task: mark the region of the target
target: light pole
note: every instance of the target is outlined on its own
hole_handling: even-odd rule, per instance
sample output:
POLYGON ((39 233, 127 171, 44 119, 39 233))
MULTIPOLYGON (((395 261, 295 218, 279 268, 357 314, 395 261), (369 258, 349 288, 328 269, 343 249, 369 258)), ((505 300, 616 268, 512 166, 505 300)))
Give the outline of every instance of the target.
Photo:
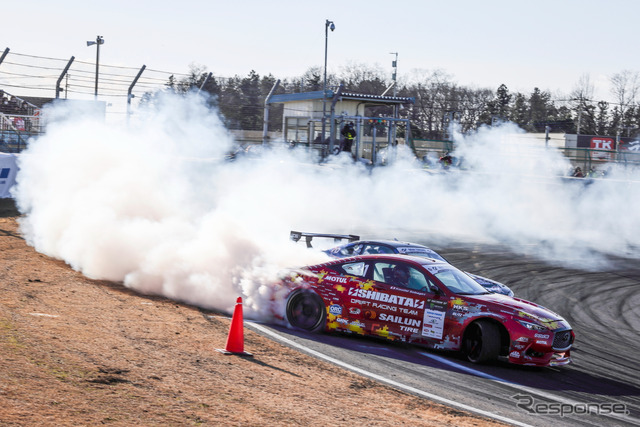
MULTIPOLYGON (((326 107, 327 85, 327 60, 328 38, 328 31, 329 27, 333 32, 335 30, 335 26, 334 22, 327 19, 325 23, 325 44, 324 67, 323 95, 323 105, 322 128, 322 139, 324 142, 325 134, 325 125, 326 107)), ((329 147, 330 149, 333 147, 329 147)))
MULTIPOLYGON (((397 94, 397 86, 396 82, 397 76, 397 72, 398 52, 392 52, 389 54, 395 55, 395 59, 392 63, 393 72, 392 76, 393 84, 392 82, 393 90, 393 96, 395 97, 397 94)), ((389 144, 395 147, 396 137, 396 121, 391 121, 389 129, 389 144)), ((393 110, 393 118, 397 119, 399 115, 398 112, 398 105, 394 103, 393 110)))
POLYGON ((389 54, 395 55, 395 59, 392 63, 393 72, 392 76, 393 84, 393 96, 396 96, 397 92, 396 80, 397 76, 397 70, 398 52, 392 52, 389 54))
POLYGON ((100 45, 105 43, 103 37, 98 35, 95 41, 87 41, 87 46, 91 46, 95 44, 97 46, 96 63, 95 87, 95 98, 97 101, 98 93, 98 88, 99 66, 99 59, 100 45))

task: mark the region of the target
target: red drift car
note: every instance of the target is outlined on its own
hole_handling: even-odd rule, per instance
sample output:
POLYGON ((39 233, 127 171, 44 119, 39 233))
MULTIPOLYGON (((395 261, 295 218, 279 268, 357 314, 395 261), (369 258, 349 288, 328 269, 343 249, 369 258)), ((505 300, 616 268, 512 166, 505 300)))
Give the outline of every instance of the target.
POLYGON ((539 366, 556 366, 570 363, 570 350, 575 336, 569 324, 558 315, 536 304, 520 299, 489 292, 468 276, 448 263, 428 258, 389 254, 385 255, 367 255, 341 259, 292 271, 282 280, 282 284, 290 289, 286 303, 286 319, 294 327, 314 332, 327 331, 338 331, 372 336, 418 344, 435 349, 462 351, 471 362, 482 363, 501 359, 515 364, 539 366))

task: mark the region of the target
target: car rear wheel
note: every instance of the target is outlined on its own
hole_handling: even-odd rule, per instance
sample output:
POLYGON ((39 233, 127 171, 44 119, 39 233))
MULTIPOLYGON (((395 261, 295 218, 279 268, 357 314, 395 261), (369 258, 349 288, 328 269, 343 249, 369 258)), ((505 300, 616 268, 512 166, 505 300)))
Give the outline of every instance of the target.
POLYGON ((500 332, 497 325, 489 321, 484 320, 480 320, 470 325, 464 335, 464 352, 471 363, 484 363, 496 360, 499 354, 500 346, 500 332))
POLYGON ((295 292, 288 298, 286 308, 286 314, 288 322, 294 327, 312 332, 318 332, 324 329, 326 321, 326 308, 322 299, 315 292, 299 290, 295 292))

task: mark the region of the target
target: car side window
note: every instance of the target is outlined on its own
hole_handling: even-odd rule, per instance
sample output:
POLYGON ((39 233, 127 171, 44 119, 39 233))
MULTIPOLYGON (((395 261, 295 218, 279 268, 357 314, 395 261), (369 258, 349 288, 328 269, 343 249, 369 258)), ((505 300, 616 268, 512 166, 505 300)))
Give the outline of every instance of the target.
POLYGON ((433 292, 434 286, 432 282, 426 278, 424 274, 418 270, 406 264, 401 263, 375 262, 373 272, 373 279, 380 282, 386 283, 390 285, 424 291, 433 292))
POLYGON ((362 253, 365 254, 385 254, 394 253, 394 251, 390 248, 386 246, 382 245, 375 244, 367 244, 365 245, 364 245, 362 253))
POLYGON ((359 252, 355 249, 359 249, 360 245, 347 245, 340 249, 340 254, 344 256, 350 256, 358 253, 359 252))
POLYGON ((368 266, 366 262, 360 261, 361 262, 347 263, 342 265, 341 268, 345 274, 360 277, 365 277, 368 269, 367 268, 368 266))

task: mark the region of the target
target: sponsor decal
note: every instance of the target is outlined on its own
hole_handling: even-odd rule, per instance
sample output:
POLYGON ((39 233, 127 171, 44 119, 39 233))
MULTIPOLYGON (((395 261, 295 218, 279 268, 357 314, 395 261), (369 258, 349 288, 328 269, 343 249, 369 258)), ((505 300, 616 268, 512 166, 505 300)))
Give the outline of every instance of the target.
POLYGON ((400 330, 403 332, 409 332, 413 334, 417 334, 419 333, 419 329, 417 328, 413 328, 406 326, 400 326, 400 330))
POLYGON ((435 252, 425 249, 427 248, 409 247, 398 247, 397 249, 399 254, 412 254, 431 255, 431 256, 435 255, 435 252))
POLYGON ((423 320, 422 335, 431 338, 442 339, 443 335, 444 324, 445 316, 445 312, 439 310, 425 309, 424 314, 423 320))
POLYGON ((538 340, 537 339, 536 344, 548 345, 548 341, 542 340, 538 340))
POLYGON ((377 316, 376 312, 372 310, 366 310, 364 314, 364 317, 371 320, 375 319, 377 316))
POLYGON ((371 305, 371 302, 369 301, 360 300, 356 299, 352 299, 350 300, 351 304, 355 304, 364 306, 368 306, 371 305))
POLYGON ((354 307, 350 307, 349 309, 349 313, 353 315, 357 315, 361 313, 361 312, 360 308, 354 307))
POLYGON ((417 319, 406 318, 399 316, 381 313, 379 317, 381 321, 384 321, 403 325, 415 327, 420 327, 421 321, 417 319))
POLYGON ((541 334, 537 333, 533 336, 536 338, 545 339, 547 339, 551 336, 547 334, 541 334))
POLYGON ((512 346, 514 347, 513 348, 517 349, 518 350, 522 350, 526 348, 526 345, 522 344, 516 344, 512 346))
POLYGON ((529 338, 527 337, 520 337, 515 340, 518 342, 529 342, 529 338))
POLYGON ((595 149, 606 150, 613 150, 615 146, 615 142, 613 138, 601 137, 595 137, 591 139, 591 148, 595 149))
POLYGON ((467 304, 467 302, 463 300, 459 297, 455 298, 452 298, 449 302, 450 307, 462 306, 466 306, 467 304))
POLYGON ((344 325, 348 325, 349 324, 348 320, 341 317, 339 318, 337 318, 336 321, 337 322, 344 325))
POLYGON ((445 301, 435 300, 429 299, 427 302, 427 308, 434 310, 441 311, 445 311, 447 307, 447 302, 445 301))
POLYGON ((336 304, 334 304, 329 307, 329 313, 337 316, 342 315, 342 312, 343 310, 341 306, 336 304))
POLYGON ((520 358, 520 352, 516 351, 512 351, 509 355, 509 357, 516 358, 520 358))
POLYGON ((360 288, 350 288, 348 292, 349 295, 367 300, 377 301, 407 307, 420 309, 424 308, 424 302, 417 298, 413 298, 389 294, 372 290, 367 290, 360 288))
POLYGON ((331 282, 343 284, 349 283, 348 282, 346 277, 344 277, 330 275, 328 275, 324 277, 324 280, 331 282))
POLYGON ((373 308, 375 308, 383 310, 391 311, 395 312, 398 311, 398 307, 389 305, 387 304, 383 304, 375 303, 375 302, 371 304, 373 308))
POLYGON ((360 334, 364 335, 364 323, 361 322, 357 320, 354 321, 350 323, 349 322, 348 330, 360 334))

